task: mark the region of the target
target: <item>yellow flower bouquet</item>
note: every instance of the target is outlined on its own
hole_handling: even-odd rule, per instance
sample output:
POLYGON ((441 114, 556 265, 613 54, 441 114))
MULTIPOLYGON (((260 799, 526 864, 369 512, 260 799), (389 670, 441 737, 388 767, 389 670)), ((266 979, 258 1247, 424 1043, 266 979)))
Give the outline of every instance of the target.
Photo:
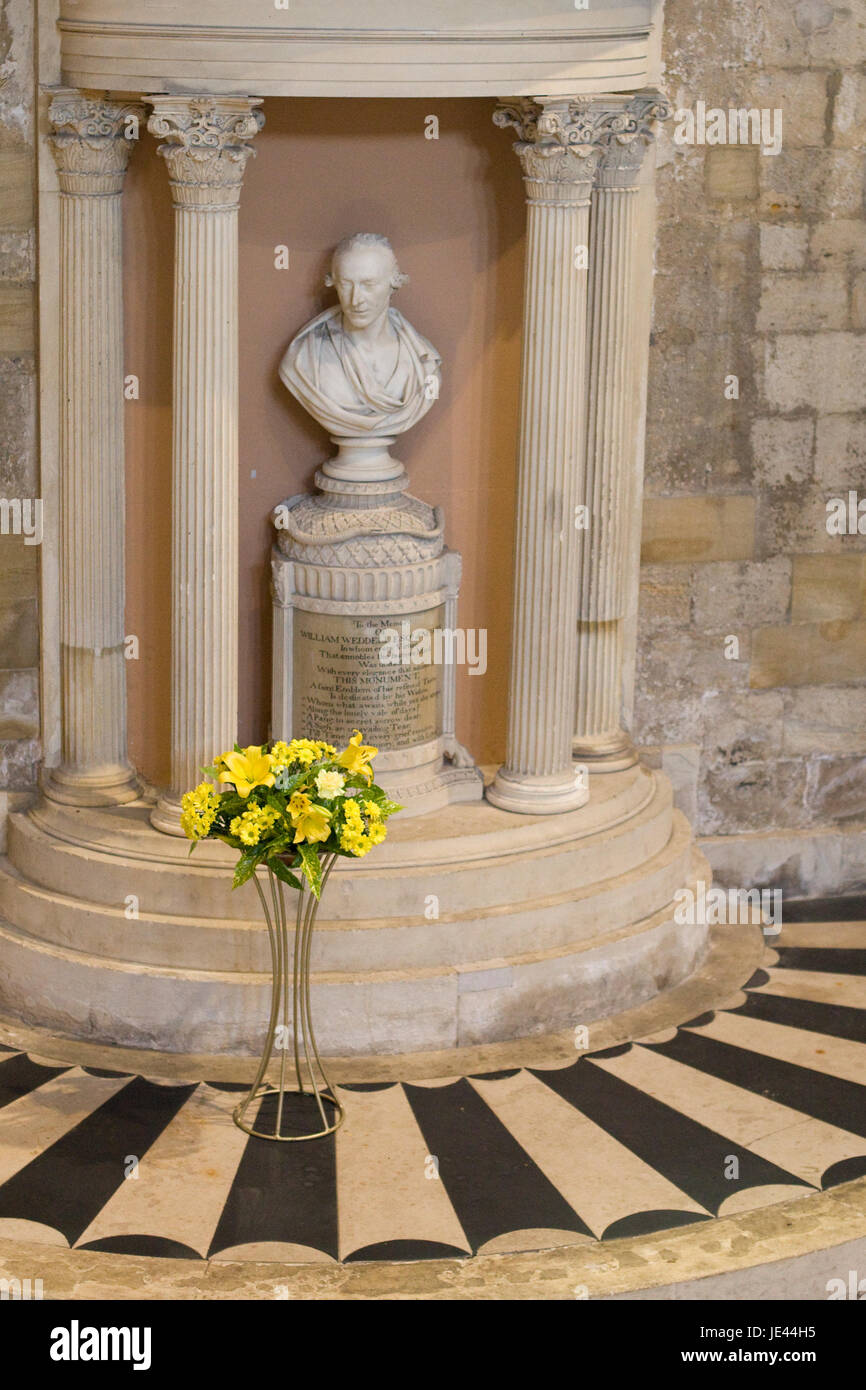
POLYGON ((301 891, 300 873, 317 899, 322 887, 322 858, 333 855, 360 857, 386 838, 388 817, 400 808, 373 782, 371 762, 378 750, 363 743, 363 737, 357 729, 341 753, 328 743, 306 739, 240 748, 222 754, 202 772, 218 784, 205 781, 182 797, 181 827, 193 844, 204 838, 219 839, 240 852, 232 886, 237 887, 248 881, 262 863, 282 881, 301 891))
POLYGON ((261 902, 270 944, 272 967, 271 1009, 262 1057, 250 1091, 233 1112, 234 1121, 248 1136, 285 1142, 321 1138, 333 1133, 344 1120, 344 1108, 322 1065, 312 1023, 310 965, 312 939, 320 896, 339 855, 357 859, 386 838, 388 817, 400 809, 373 781, 371 762, 378 750, 366 744, 357 729, 340 754, 330 743, 302 738, 243 748, 236 746, 202 771, 209 780, 183 795, 181 825, 193 848, 202 839, 220 839, 239 853, 232 886, 236 888, 251 880, 261 902), (286 884, 297 890, 294 941, 290 940, 285 898, 286 884), (275 1048, 279 1051, 278 1082, 268 1081, 268 1071, 275 1048), (294 1052, 294 1076, 287 1075, 288 1038, 294 1052), (254 1119, 247 1113, 257 1105, 254 1119), (268 874, 256 874, 261 865, 268 874))

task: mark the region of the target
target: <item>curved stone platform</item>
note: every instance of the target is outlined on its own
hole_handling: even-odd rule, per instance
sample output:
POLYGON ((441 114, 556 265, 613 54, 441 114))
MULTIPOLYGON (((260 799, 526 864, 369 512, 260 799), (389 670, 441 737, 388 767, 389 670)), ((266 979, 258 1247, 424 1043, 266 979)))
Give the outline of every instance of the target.
MULTIPOLYGON (((559 817, 514 816, 481 802, 393 824, 392 835, 370 860, 337 863, 314 940, 313 1003, 321 1045, 328 1054, 362 1055, 442 1049, 554 1031, 628 1008, 687 977, 702 958, 706 929, 674 923, 671 900, 679 887, 709 873, 660 773, 633 769, 593 780, 588 806, 559 817)), ((153 831, 147 801, 108 809, 73 809, 47 802, 11 819, 7 858, 0 869, 0 1007, 65 1035, 170 1051, 254 1055, 260 1046, 270 987, 267 939, 253 887, 229 891, 232 854, 216 842, 200 845, 190 860, 187 845, 153 831)))
MULTIPOLYGON (((673 921, 675 891, 710 874, 683 817, 673 810, 670 785, 661 774, 634 768, 591 779, 589 803, 575 812, 543 818, 515 815, 478 802, 394 823, 390 837, 368 861, 339 861, 328 886, 312 950, 312 999, 319 1043, 328 1055, 371 1055, 439 1050, 554 1032, 625 1010, 682 981, 698 966, 706 948, 706 928, 673 921)), ((76 809, 45 802, 10 819, 8 855, 0 870, 0 1009, 69 1037, 168 1051, 252 1055, 260 1050, 270 991, 267 937, 253 885, 230 891, 231 852, 217 842, 200 844, 190 859, 187 845, 152 830, 147 800, 121 807, 76 809)))
MULTIPOLYGON (((787 927, 769 950, 755 928, 715 928, 710 956, 692 980, 621 1018, 600 1024, 583 1056, 537 1039, 525 1064, 469 1073, 455 1055, 450 1072, 398 1079, 405 1061, 378 1063, 379 1081, 361 1081, 361 1063, 340 1068, 348 1121, 335 1137, 300 1152, 247 1139, 229 1121, 240 1081, 201 1077, 188 1059, 157 1059, 145 1078, 130 1071, 123 1051, 58 1042, 7 1027, 0 1037, 0 1273, 13 1276, 24 1266, 46 1282, 45 1297, 419 1297, 423 1298, 778 1297, 781 1261, 788 1296, 824 1298, 828 1274, 847 1273, 851 1248, 866 1237, 866 923, 787 927), (143 1182, 126 1182, 116 1152, 138 1154, 143 1182)), ((488 1066, 510 1059, 502 1047, 488 1049, 488 1066)))

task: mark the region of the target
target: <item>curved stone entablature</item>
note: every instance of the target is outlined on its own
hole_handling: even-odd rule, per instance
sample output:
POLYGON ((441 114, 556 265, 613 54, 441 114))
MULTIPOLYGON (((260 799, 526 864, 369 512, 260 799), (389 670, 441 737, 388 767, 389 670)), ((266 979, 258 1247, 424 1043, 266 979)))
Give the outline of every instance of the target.
POLYGON ((199 88, 206 69, 208 91, 220 94, 255 92, 262 96, 498 96, 629 91, 652 81, 649 39, 655 0, 593 0, 591 8, 555 7, 542 0, 402 0, 369 0, 362 6, 355 0, 293 0, 284 8, 254 0, 208 0, 208 23, 190 24, 188 0, 60 0, 62 80, 82 88, 138 92, 189 92, 199 88))

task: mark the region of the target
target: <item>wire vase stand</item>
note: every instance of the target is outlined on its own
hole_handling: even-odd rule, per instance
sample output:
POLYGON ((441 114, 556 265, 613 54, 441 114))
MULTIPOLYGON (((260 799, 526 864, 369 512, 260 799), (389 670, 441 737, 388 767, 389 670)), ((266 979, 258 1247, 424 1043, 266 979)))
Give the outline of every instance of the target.
MULTIPOLYGON (((319 901, 305 886, 296 891, 297 901, 293 951, 289 950, 288 917, 285 898, 286 884, 268 868, 268 896, 257 874, 252 876, 261 902, 268 931, 272 961, 272 997, 267 1033, 259 1069, 249 1092, 233 1112, 234 1123, 249 1136, 283 1142, 294 1142, 324 1137, 335 1132, 346 1116, 321 1062, 313 1028, 310 1001, 310 955, 319 901), (279 1057, 277 1083, 266 1080, 275 1049, 279 1057), (251 1121, 246 1114, 256 1101, 262 1102, 251 1121), (288 1060, 290 1046, 293 1051, 293 1072, 288 1060)), ((335 853, 323 858, 321 889, 322 893, 337 857, 335 853)))

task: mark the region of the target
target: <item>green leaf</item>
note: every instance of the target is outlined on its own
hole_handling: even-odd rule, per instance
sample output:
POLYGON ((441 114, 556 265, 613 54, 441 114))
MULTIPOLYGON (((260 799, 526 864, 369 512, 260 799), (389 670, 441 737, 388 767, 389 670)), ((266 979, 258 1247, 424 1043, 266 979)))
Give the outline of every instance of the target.
POLYGON ((269 845, 263 846, 259 845, 245 850, 241 855, 235 870, 233 881, 233 889, 243 885, 252 877, 258 866, 271 850, 269 845))
POLYGON ((289 834, 293 835, 294 831, 285 801, 281 794, 271 791, 268 795, 266 804, 280 815, 282 825, 287 829, 289 834))
POLYGON ((241 856, 235 869, 233 880, 233 889, 241 886, 249 880, 253 875, 257 866, 257 861, 255 856, 249 852, 244 852, 241 856))
POLYGON ((381 787, 374 784, 365 790, 365 796, 355 799, 360 801, 369 800, 377 805, 385 818, 398 811, 403 809, 402 805, 391 801, 381 787))
POLYGON ((317 900, 320 898, 322 873, 321 865, 315 845, 303 843, 298 846, 301 859, 301 869, 309 884, 310 888, 317 900))
POLYGON ((370 789, 365 779, 359 774, 354 774, 346 773, 345 769, 338 769, 344 775, 346 787, 362 789, 366 792, 370 789))
POLYGON ((267 864, 276 877, 298 890, 302 890, 302 886, 301 882, 288 868, 282 859, 277 855, 268 859, 267 864))
POLYGON ((228 845, 229 847, 244 853, 249 849, 240 839, 227 832, 214 834, 212 831, 211 838, 216 838, 228 845))

